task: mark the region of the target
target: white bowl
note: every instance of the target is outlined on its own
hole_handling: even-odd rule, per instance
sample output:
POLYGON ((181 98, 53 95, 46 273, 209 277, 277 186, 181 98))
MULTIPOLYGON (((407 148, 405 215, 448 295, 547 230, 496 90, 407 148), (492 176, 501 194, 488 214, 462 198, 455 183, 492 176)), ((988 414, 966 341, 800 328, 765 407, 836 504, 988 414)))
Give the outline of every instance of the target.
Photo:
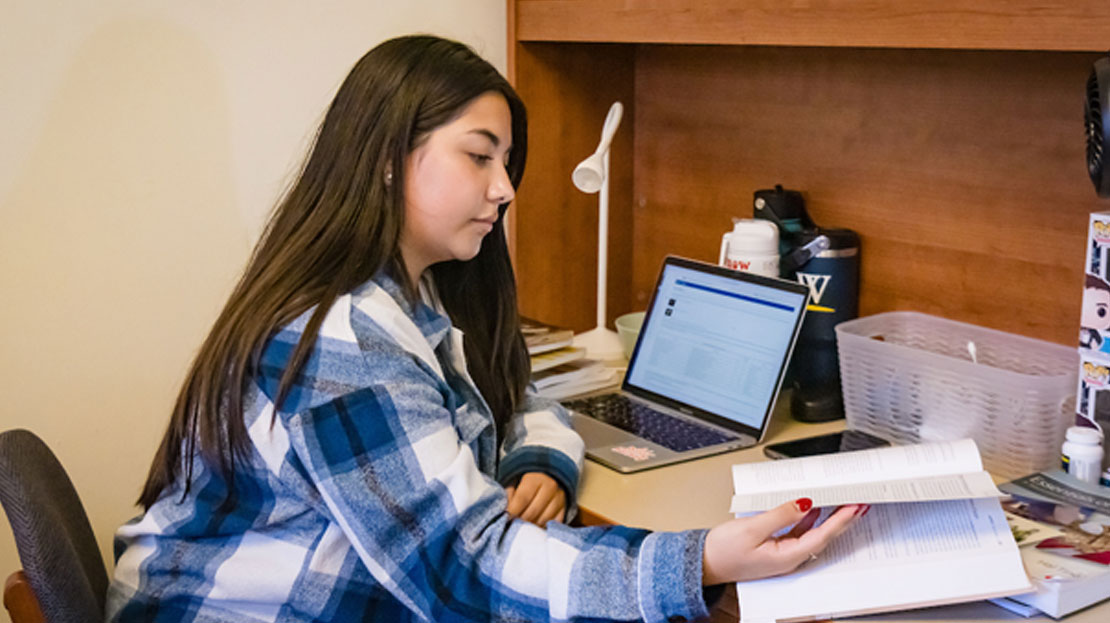
POLYGON ((623 353, 626 359, 630 358, 633 351, 645 316, 645 312, 641 311, 622 315, 615 319, 615 324, 619 340, 621 344, 623 353))

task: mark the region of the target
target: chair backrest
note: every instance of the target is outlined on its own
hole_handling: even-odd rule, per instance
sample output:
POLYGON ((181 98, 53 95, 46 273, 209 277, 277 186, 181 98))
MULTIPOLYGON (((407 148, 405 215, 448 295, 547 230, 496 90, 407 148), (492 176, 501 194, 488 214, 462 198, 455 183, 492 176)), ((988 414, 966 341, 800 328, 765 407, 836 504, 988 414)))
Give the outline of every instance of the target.
POLYGON ((66 472, 45 443, 29 431, 18 429, 0 433, 0 501, 10 522, 23 569, 48 623, 77 623, 102 621, 108 581, 107 573, 85 510, 66 472))

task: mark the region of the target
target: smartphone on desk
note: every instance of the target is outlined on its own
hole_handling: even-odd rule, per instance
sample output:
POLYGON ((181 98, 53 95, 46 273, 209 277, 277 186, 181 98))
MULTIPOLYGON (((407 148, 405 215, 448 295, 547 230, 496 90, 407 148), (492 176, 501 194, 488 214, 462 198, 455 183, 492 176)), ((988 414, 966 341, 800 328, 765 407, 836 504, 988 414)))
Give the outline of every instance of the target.
POLYGON ((839 432, 767 445, 764 449, 764 454, 768 457, 774 459, 793 458, 823 454, 827 454, 890 446, 891 442, 865 432, 852 430, 846 430, 839 432))

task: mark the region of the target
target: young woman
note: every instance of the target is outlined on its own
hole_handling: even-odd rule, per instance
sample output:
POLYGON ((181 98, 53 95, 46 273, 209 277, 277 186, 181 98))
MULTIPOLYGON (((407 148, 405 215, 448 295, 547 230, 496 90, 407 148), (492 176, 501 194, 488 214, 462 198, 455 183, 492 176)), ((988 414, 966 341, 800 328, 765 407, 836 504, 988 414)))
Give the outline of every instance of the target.
POLYGON ((117 566, 108 597, 109 621, 371 621, 693 620, 707 615, 704 586, 788 572, 824 547, 863 508, 843 507, 815 529, 808 499, 706 531, 655 533, 627 528, 570 528, 560 521, 571 514, 584 449, 560 406, 528 394, 529 361, 519 329, 514 282, 502 220, 523 173, 526 147, 525 108, 504 78, 463 44, 417 35, 387 41, 363 56, 337 92, 298 180, 278 207, 235 290, 191 367, 140 499, 147 512, 117 533, 117 566))

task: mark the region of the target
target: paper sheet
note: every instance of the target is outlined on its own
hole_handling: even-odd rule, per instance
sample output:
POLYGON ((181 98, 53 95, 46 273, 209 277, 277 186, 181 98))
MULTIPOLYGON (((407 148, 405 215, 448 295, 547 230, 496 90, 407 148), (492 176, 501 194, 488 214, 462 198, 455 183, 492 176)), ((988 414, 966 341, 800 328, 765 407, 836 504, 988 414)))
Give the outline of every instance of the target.
POLYGON ((976 473, 927 477, 901 480, 830 486, 825 487, 812 485, 801 488, 752 494, 738 494, 733 496, 730 508, 730 513, 737 514, 768 510, 782 503, 804 497, 810 498, 817 507, 864 503, 871 504, 883 503, 952 500, 971 498, 999 497, 1001 494, 986 471, 976 473))

